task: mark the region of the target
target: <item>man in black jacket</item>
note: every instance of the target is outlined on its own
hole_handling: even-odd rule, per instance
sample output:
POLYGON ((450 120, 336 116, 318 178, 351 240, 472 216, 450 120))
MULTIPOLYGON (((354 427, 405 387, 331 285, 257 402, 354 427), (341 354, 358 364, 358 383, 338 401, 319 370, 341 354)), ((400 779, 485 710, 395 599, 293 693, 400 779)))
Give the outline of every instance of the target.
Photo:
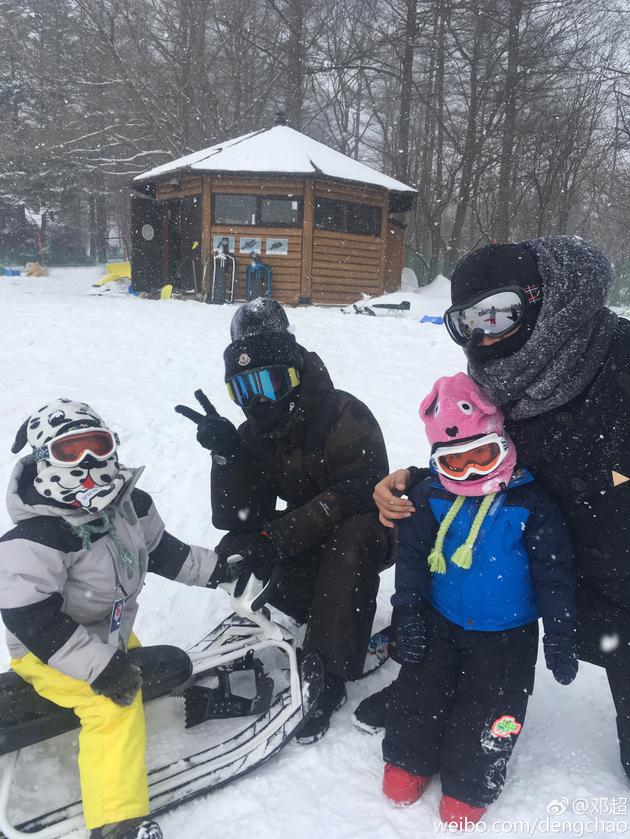
POLYGON ((326 674, 325 687, 317 711, 300 734, 299 742, 314 742, 326 732, 332 712, 345 701, 345 680, 361 677, 374 614, 380 572, 386 566, 391 552, 388 532, 379 523, 372 499, 373 486, 388 472, 387 454, 379 425, 367 407, 350 394, 335 389, 324 365, 316 354, 303 349, 288 330, 287 314, 275 300, 259 299, 241 306, 231 321, 231 343, 224 352, 225 378, 230 396, 241 406, 247 420, 237 429, 227 419, 220 417, 201 391, 195 393, 206 414, 179 405, 176 410, 197 423, 199 443, 212 452, 211 490, 213 525, 228 532, 216 549, 220 559, 236 555, 243 556, 241 581, 251 572, 267 584, 255 606, 266 600, 301 623, 308 623, 304 647, 322 656, 326 674), (286 509, 276 510, 277 499, 286 502, 286 509))
MULTIPOLYGON (((513 244, 489 245, 465 256, 452 272, 452 305, 444 316, 451 336, 465 349, 470 374, 507 414, 507 429, 517 445, 520 464, 530 468, 538 480, 556 496, 571 532, 577 570, 577 651, 580 659, 605 667, 616 709, 621 761, 630 778, 630 323, 604 306, 613 281, 612 266, 600 250, 575 237, 553 236, 513 244), (494 325, 478 320, 493 304, 499 311, 494 325)), ((411 470, 399 470, 381 483, 374 493, 384 523, 410 515, 409 500, 395 496, 424 476, 411 470)))

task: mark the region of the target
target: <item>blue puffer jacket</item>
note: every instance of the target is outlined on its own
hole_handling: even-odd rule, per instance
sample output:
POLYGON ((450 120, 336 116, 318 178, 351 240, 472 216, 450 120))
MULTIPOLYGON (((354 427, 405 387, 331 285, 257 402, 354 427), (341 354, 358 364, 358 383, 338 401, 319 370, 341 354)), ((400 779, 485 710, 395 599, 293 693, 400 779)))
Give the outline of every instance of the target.
POLYGON ((439 525, 457 497, 446 491, 435 477, 428 477, 409 492, 417 512, 402 522, 398 532, 398 550, 396 562, 396 590, 392 600, 395 611, 397 645, 400 660, 417 660, 418 623, 423 597, 447 619, 465 629, 483 631, 507 630, 543 618, 545 632, 567 634, 573 631, 575 616, 575 573, 569 533, 559 508, 526 470, 517 470, 506 491, 498 494, 483 522, 474 546, 472 565, 467 571, 451 562, 452 553, 466 540, 482 498, 468 497, 447 532, 443 551, 447 566, 445 574, 431 574, 428 567, 428 557, 435 543, 439 525))

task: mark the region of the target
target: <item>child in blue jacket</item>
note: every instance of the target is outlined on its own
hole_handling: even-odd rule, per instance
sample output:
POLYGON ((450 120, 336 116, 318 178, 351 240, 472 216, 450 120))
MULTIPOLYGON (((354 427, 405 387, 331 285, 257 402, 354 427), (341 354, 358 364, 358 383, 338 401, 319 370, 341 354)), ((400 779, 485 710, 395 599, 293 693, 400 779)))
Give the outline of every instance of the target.
POLYGON ((569 535, 558 507, 526 470, 517 470, 515 447, 503 429, 503 416, 469 377, 462 373, 438 380, 419 408, 432 448, 432 475, 413 488, 410 497, 417 511, 399 528, 394 605, 397 653, 401 668, 389 706, 383 753, 385 763, 383 793, 396 805, 410 805, 422 795, 433 775, 440 773, 443 793, 439 814, 445 822, 462 827, 479 821, 503 788, 507 763, 520 733, 533 684, 538 642, 538 618, 542 616, 545 633, 543 643, 547 665, 558 682, 569 685, 577 674, 577 661, 573 648, 575 575, 569 535))

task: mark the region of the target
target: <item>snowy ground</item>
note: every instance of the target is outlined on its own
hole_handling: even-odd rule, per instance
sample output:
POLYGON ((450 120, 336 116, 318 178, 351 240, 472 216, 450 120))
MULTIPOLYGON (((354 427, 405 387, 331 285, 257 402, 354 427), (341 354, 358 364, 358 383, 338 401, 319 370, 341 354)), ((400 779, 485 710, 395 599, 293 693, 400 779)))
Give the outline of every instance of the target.
MULTIPOLYGON (((68 396, 90 402, 120 434, 124 463, 147 466, 141 485, 152 494, 170 530, 181 538, 212 546, 219 537, 209 522, 209 456, 197 446, 192 425, 172 411, 177 402, 193 403, 193 391, 201 385, 219 410, 236 421, 240 411, 229 401, 223 382, 222 357, 233 307, 209 307, 192 302, 140 300, 129 296, 94 297, 87 294, 98 272, 69 268, 42 279, 0 278, 0 344, 4 375, 0 420, 0 484, 5 487, 15 458, 9 453, 14 434, 24 417, 51 397, 68 396)), ((388 663, 377 675, 349 687, 349 703, 335 717, 326 738, 312 747, 289 746, 271 763, 250 776, 162 819, 165 836, 274 839, 278 837, 408 839, 435 835, 439 785, 435 782, 419 805, 398 811, 385 804, 380 791, 382 765, 379 740, 353 729, 349 716, 359 700, 394 677, 395 665, 388 663)), ((626 814, 627 780, 618 762, 614 715, 603 672, 584 664, 574 685, 560 688, 541 665, 525 729, 513 758, 505 791, 488 814, 483 832, 509 836, 593 835, 630 832, 626 814)), ((419 323, 417 313, 442 314, 448 289, 441 281, 419 295, 409 316, 372 318, 344 315, 337 309, 301 309, 288 312, 300 342, 323 355, 336 384, 366 401, 382 424, 392 468, 426 460, 427 450, 416 407, 436 377, 462 369, 463 357, 441 326, 419 323)), ((225 596, 151 579, 142 597, 138 633, 144 643, 171 642, 186 646, 197 640, 226 613, 225 596)), ((393 574, 383 575, 378 618, 386 623, 393 574)), ((6 512, 0 509, 0 532, 10 525, 6 512)), ((2 666, 9 660, 1 645, 2 666)))

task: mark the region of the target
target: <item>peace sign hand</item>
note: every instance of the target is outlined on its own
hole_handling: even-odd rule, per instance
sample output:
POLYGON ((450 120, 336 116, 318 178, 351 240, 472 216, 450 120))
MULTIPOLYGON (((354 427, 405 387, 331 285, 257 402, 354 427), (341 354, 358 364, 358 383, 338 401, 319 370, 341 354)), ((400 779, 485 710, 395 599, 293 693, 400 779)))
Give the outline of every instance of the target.
POLYGON ((201 446, 215 454, 225 457, 235 454, 240 449, 240 440, 237 429, 228 419, 220 416, 203 391, 199 388, 194 395, 204 411, 203 414, 184 405, 176 405, 175 411, 197 424, 197 439, 201 446))

